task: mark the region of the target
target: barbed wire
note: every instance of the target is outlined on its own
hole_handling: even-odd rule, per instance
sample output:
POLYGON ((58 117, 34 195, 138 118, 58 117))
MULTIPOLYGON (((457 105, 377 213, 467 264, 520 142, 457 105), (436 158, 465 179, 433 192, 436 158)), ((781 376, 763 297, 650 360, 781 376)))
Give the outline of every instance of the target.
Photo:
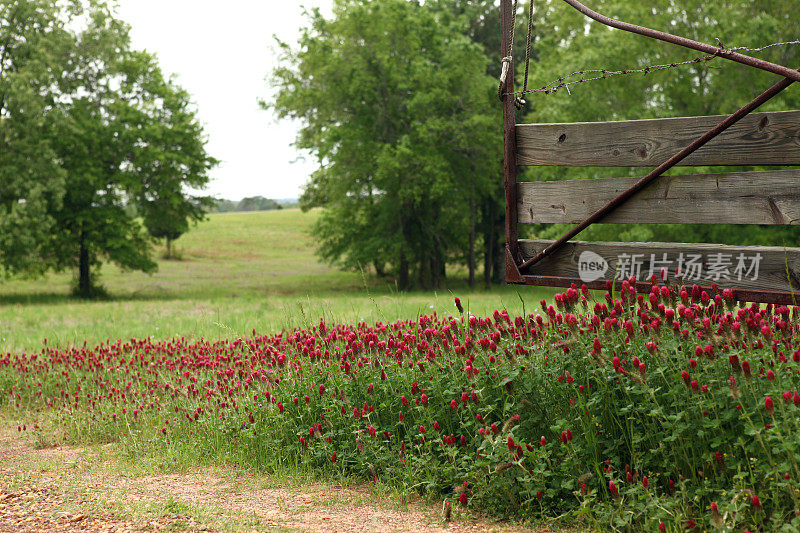
POLYGON ((796 40, 794 41, 789 41, 774 43, 757 48, 750 48, 742 46, 732 48, 727 50, 736 52, 743 50, 753 52, 759 52, 773 47, 789 45, 796 45, 800 44, 800 40, 796 40))
MULTIPOLYGON (((552 94, 563 88, 571 95, 569 88, 572 85, 584 83, 617 76, 641 73, 645 75, 650 73, 669 69, 690 64, 706 63, 718 57, 718 55, 706 55, 684 61, 653 65, 637 68, 615 70, 597 69, 587 69, 576 71, 561 77, 539 88, 517 91, 514 95, 521 96, 532 93, 541 92, 548 94, 552 94), (576 76, 581 76, 579 80, 565 81, 576 76), (585 78, 583 76, 597 73, 597 76, 585 78)), ((800 40, 794 40, 769 44, 761 47, 753 48, 742 46, 731 48, 726 48, 720 44, 722 49, 729 52, 747 51, 752 52, 760 52, 777 46, 800 45, 800 40)))

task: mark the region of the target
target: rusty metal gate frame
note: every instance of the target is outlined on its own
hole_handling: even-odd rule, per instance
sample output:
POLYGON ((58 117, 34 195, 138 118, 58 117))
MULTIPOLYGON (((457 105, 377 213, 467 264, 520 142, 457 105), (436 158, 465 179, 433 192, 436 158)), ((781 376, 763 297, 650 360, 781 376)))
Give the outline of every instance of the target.
MULTIPOLYGON (((508 70, 511 74, 505 77, 505 86, 502 90, 504 156, 505 220, 506 252, 506 281, 510 283, 557 287, 567 287, 584 283, 578 278, 523 274, 522 271, 544 259, 592 224, 601 220, 669 169, 713 139, 796 81, 800 81, 800 71, 725 49, 721 46, 714 46, 671 34, 612 19, 590 9, 576 0, 562 0, 589 18, 608 26, 702 52, 783 76, 782 80, 775 84, 652 171, 530 259, 524 261, 520 255, 517 225, 517 189, 516 130, 514 78, 514 65, 512 55, 503 59, 509 63, 508 70)), ((793 295, 789 292, 746 289, 734 289, 736 298, 741 301, 787 304, 795 303, 793 295)), ((505 55, 513 39, 514 7, 512 0, 501 0, 501 53, 505 55)), ((636 281, 637 292, 648 292, 652 284, 648 281, 636 281)), ((606 281, 599 280, 585 284, 592 289, 607 289, 606 281)))

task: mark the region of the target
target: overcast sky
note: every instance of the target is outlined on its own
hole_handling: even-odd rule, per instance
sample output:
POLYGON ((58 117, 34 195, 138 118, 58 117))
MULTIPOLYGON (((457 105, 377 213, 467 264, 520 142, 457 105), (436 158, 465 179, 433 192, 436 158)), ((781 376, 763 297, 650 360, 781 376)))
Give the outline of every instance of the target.
POLYGON ((299 125, 276 119, 270 112, 259 109, 258 99, 268 97, 270 90, 265 79, 276 63, 273 34, 287 42, 296 43, 300 28, 306 24, 302 8, 320 7, 329 16, 332 0, 119 0, 119 17, 131 24, 133 46, 156 54, 165 73, 177 75, 177 82, 192 94, 209 139, 208 148, 210 154, 223 162, 213 172, 208 192, 217 197, 237 200, 247 196, 261 195, 271 198, 295 198, 315 165, 312 159, 297 161, 303 154, 291 147, 299 125))

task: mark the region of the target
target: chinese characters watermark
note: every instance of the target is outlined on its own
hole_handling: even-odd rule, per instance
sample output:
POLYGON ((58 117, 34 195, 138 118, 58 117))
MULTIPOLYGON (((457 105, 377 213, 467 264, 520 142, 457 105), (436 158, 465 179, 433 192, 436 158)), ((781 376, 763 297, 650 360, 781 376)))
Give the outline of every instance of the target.
POLYGON ((681 253, 671 256, 665 252, 660 254, 638 254, 621 254, 617 256, 616 271, 615 279, 624 280, 633 276, 639 279, 648 279, 654 275, 658 275, 663 269, 669 272, 674 272, 685 281, 741 281, 745 279, 753 281, 758 280, 762 254, 757 252, 749 256, 743 252, 737 254, 717 252, 705 254, 695 253, 681 253))

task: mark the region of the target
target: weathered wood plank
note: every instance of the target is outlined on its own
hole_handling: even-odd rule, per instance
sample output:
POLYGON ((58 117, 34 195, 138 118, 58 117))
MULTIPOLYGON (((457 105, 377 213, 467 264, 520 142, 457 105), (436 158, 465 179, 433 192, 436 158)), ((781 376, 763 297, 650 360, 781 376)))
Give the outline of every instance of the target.
MULTIPOLYGON (((513 255, 517 255, 518 227, 517 198, 517 180, 518 164, 516 158, 516 117, 514 86, 514 64, 513 55, 509 53, 510 61, 505 85, 502 89, 505 94, 502 99, 504 158, 505 219, 504 223, 506 246, 513 255)), ((511 0, 503 0, 501 6, 501 56, 506 56, 506 50, 510 50, 513 45, 513 26, 515 22, 515 15, 514 11, 516 4, 512 4, 511 0)))
MULTIPOLYGON (((745 172, 713 174, 662 176, 605 218, 601 223, 735 224, 800 225, 800 170, 745 172)), ((520 223, 579 223, 634 184, 639 178, 619 178, 534 182, 518 183, 518 215, 520 223)))
MULTIPOLYGON (((548 124, 517 124, 518 165, 569 166, 657 166, 690 144, 707 131, 721 122, 726 116, 708 116, 609 122, 548 124)), ((726 165, 800 165, 800 110, 783 112, 755 113, 749 115, 680 163, 681 166, 726 165)))
MULTIPOLYGON (((662 267, 667 269, 672 283, 676 268, 681 267, 684 274, 682 283, 688 284, 709 285, 716 283, 721 287, 756 290, 785 291, 800 289, 800 248, 789 248, 754 246, 730 246, 711 244, 593 242, 571 241, 540 262, 527 269, 523 274, 580 278, 587 281, 627 278, 634 274, 640 280, 648 280, 651 274, 659 274, 662 267)), ((538 240, 520 240, 520 251, 525 259, 533 257, 553 241, 538 240)))

